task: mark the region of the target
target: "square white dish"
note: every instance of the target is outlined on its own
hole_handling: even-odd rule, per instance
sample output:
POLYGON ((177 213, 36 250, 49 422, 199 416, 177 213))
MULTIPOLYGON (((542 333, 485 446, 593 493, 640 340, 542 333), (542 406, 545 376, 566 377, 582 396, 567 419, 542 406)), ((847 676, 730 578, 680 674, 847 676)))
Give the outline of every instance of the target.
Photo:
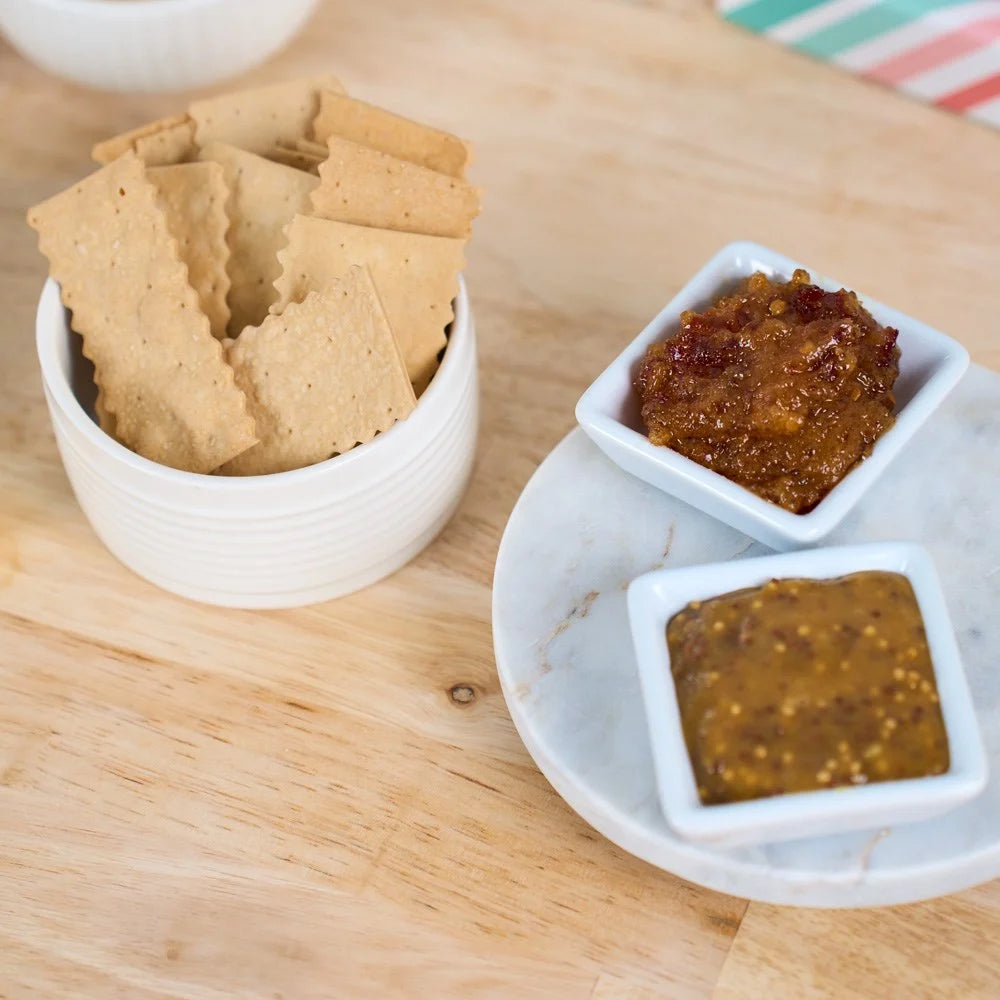
MULTIPOLYGON (((721 249, 683 288, 587 389, 576 406, 576 418, 587 435, 622 469, 778 550, 818 543, 833 531, 960 379, 970 363, 967 350, 952 338, 859 292, 862 302, 879 323, 899 329, 900 373, 895 388, 896 400, 895 423, 877 442, 870 456, 855 466, 813 510, 805 514, 793 514, 673 450, 650 443, 643 427, 633 386, 637 368, 650 346, 676 333, 679 314, 686 309, 703 309, 743 278, 757 271, 787 280, 802 265, 753 242, 735 242, 721 249)), ((845 286, 807 268, 815 283, 831 292, 845 286)))
POLYGON ((971 699, 940 584, 931 558, 917 545, 902 541, 820 549, 648 573, 634 580, 628 588, 628 612, 652 750, 657 789, 664 816, 678 834, 688 840, 725 848, 913 822, 946 812, 977 796, 987 784, 987 763, 971 699), (945 774, 790 794, 729 804, 704 806, 700 801, 683 734, 665 634, 668 621, 688 603, 763 584, 774 578, 828 579, 868 569, 901 573, 911 582, 923 619, 950 750, 950 768, 945 774))

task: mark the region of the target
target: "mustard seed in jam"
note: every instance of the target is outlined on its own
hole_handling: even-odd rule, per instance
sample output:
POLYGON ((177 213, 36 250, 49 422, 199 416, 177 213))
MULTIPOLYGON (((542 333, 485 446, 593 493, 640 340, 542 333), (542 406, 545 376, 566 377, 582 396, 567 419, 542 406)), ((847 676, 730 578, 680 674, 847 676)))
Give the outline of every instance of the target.
POLYGON ((797 269, 789 282, 775 282, 758 272, 702 313, 683 312, 678 333, 649 349, 635 381, 643 420, 652 443, 669 447, 794 513, 807 513, 864 457, 893 422, 894 386, 898 373, 897 331, 876 322, 851 291, 828 292, 811 283, 807 272, 797 269))
POLYGON ((685 739, 703 805, 730 802, 795 792, 938 774, 948 771, 950 756, 923 622, 910 582, 900 574, 870 571, 831 580, 774 580, 761 587, 691 603, 669 621, 666 635, 685 739))

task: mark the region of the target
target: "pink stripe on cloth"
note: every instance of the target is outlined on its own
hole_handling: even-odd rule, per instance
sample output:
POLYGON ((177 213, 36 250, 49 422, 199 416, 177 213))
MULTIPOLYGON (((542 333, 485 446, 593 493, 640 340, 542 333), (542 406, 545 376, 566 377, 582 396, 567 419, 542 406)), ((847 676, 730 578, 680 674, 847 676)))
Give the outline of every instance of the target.
POLYGON ((926 43, 876 65, 865 72, 865 76, 884 84, 895 85, 908 78, 931 69, 941 64, 986 46, 1000 39, 1000 15, 970 24, 940 36, 926 43))
POLYGON ((975 106, 1000 96, 1000 72, 974 84, 944 96, 935 101, 938 106, 957 112, 963 112, 975 106))

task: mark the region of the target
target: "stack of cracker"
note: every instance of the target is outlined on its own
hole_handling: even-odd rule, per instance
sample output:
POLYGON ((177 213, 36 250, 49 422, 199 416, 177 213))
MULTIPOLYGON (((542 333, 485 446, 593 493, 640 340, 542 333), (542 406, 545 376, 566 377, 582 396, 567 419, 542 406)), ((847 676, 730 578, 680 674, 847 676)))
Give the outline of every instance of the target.
POLYGON ((365 443, 410 413, 433 377, 444 347, 471 222, 479 209, 479 192, 463 179, 470 149, 458 138, 348 97, 337 79, 321 76, 193 102, 185 114, 163 119, 96 145, 92 156, 105 166, 78 184, 30 210, 28 215, 96 374, 99 425, 128 448, 158 463, 196 473, 259 475, 305 467, 365 443))

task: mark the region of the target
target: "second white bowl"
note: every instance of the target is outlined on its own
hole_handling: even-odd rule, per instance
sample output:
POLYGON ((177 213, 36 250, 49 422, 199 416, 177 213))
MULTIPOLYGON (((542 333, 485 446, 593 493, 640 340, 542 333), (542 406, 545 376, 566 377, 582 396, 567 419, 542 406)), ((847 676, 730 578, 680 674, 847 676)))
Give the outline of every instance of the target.
POLYGON ((319 0, 144 0, 140 3, 117 0, 0 0, 0 28, 15 48, 40 67, 53 74, 93 88, 126 92, 170 92, 206 86, 248 70, 282 48, 303 26, 319 0))

